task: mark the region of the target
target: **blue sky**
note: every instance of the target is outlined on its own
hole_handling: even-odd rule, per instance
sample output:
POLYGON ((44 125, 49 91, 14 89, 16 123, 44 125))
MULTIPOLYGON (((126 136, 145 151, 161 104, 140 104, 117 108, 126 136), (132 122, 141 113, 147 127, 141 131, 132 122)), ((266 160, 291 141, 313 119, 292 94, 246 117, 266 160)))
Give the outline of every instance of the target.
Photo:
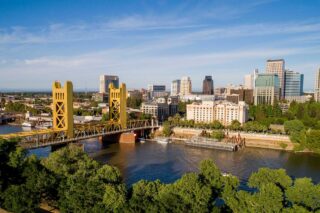
POLYGON ((130 88, 138 88, 145 87, 150 83, 165 84, 169 87, 171 81, 186 75, 191 77, 195 90, 201 88, 201 83, 205 75, 213 75, 216 87, 230 83, 237 84, 243 83, 243 76, 258 67, 261 73, 265 71, 265 63, 267 59, 282 58, 286 59, 286 68, 305 74, 305 90, 313 88, 315 71, 320 68, 320 0, 278 0, 222 1, 174 0, 144 1, 70 0, 0 0, 0 90, 31 89, 50 89, 53 80, 72 80, 76 89, 97 89, 99 74, 116 74, 130 88))

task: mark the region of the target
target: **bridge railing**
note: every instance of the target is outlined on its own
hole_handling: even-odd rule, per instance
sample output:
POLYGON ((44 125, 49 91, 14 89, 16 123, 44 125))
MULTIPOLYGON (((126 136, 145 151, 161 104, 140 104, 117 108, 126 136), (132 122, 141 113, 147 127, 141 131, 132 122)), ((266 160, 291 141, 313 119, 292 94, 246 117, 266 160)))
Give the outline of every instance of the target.
POLYGON ((86 139, 92 137, 118 133, 156 127, 157 123, 151 120, 132 120, 127 122, 127 127, 123 128, 117 123, 111 121, 105 122, 99 122, 83 124, 78 124, 74 125, 74 138, 67 138, 67 131, 59 131, 51 129, 43 130, 36 130, 29 132, 23 132, 11 134, 4 135, 0 135, 3 139, 17 138, 19 141, 19 145, 26 148, 34 148, 48 145, 55 144, 70 142, 78 140, 86 139))

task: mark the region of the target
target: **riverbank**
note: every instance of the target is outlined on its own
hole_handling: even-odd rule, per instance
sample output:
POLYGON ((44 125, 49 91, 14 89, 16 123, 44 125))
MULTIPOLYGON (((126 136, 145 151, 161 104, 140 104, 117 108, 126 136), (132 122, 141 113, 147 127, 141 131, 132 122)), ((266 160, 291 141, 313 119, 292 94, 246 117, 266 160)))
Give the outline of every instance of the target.
MULTIPOLYGON (((230 137, 234 136, 244 138, 246 143, 246 147, 261 148, 271 149, 278 150, 293 151, 294 149, 295 144, 291 142, 289 136, 285 135, 278 135, 264 134, 254 133, 240 132, 226 131, 224 132, 230 136, 230 137)), ((173 138, 189 139, 195 136, 199 136, 203 130, 204 129, 197 129, 187 128, 175 127, 172 129, 173 133, 173 138)))

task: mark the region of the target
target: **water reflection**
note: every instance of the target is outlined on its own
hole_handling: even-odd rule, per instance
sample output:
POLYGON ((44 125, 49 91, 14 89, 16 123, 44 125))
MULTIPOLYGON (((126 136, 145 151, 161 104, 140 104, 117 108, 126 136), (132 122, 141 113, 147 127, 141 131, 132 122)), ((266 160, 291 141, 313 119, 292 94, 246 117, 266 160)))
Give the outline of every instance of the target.
MULTIPOLYGON (((213 159, 218 167, 224 172, 232 173, 244 181, 248 179, 251 173, 256 171, 261 167, 278 168, 282 168, 286 169, 288 174, 293 177, 311 177, 314 182, 320 183, 320 155, 301 153, 292 153, 274 150, 250 148, 246 148, 237 152, 232 152, 183 146, 183 144, 171 144, 165 145, 154 142, 147 142, 143 144, 107 144, 103 143, 96 138, 81 142, 85 145, 84 146, 86 152, 95 159, 103 163, 107 163, 115 166, 119 168, 127 184, 131 184, 141 179, 154 180, 159 179, 166 183, 172 182, 181 177, 184 173, 198 171, 198 167, 201 160, 206 159, 213 159)), ((50 152, 50 147, 40 149, 30 150, 30 154, 36 154, 37 156, 44 157, 48 156, 50 152)), ((0 134, 21 131, 21 127, 11 126, 0 126, 0 134)))
POLYGON ((198 167, 201 160, 206 159, 213 159, 219 168, 224 172, 232 173, 244 181, 248 179, 251 173, 257 171, 260 167, 279 168, 285 168, 290 176, 297 177, 310 177, 316 182, 320 182, 320 166, 317 162, 320 160, 320 156, 303 153, 297 154, 274 150, 246 148, 237 152, 232 152, 190 147, 179 144, 171 144, 165 145, 152 142, 148 142, 144 144, 112 144, 104 149, 99 150, 98 145, 96 150, 91 142, 89 154, 97 160, 103 163, 108 163, 118 167, 122 173, 127 184, 131 184, 141 179, 153 180, 158 179, 164 182, 171 182, 179 178, 186 172, 191 172, 198 171, 198 167))

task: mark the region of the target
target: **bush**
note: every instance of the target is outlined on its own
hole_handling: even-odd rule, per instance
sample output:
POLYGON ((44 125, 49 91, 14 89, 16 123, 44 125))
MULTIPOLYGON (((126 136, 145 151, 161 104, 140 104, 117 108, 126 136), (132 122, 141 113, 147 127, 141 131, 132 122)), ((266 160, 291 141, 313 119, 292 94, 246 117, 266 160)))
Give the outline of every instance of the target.
POLYGON ((214 130, 213 132, 212 130, 211 137, 218 140, 222 140, 225 136, 224 131, 220 130, 214 130))

